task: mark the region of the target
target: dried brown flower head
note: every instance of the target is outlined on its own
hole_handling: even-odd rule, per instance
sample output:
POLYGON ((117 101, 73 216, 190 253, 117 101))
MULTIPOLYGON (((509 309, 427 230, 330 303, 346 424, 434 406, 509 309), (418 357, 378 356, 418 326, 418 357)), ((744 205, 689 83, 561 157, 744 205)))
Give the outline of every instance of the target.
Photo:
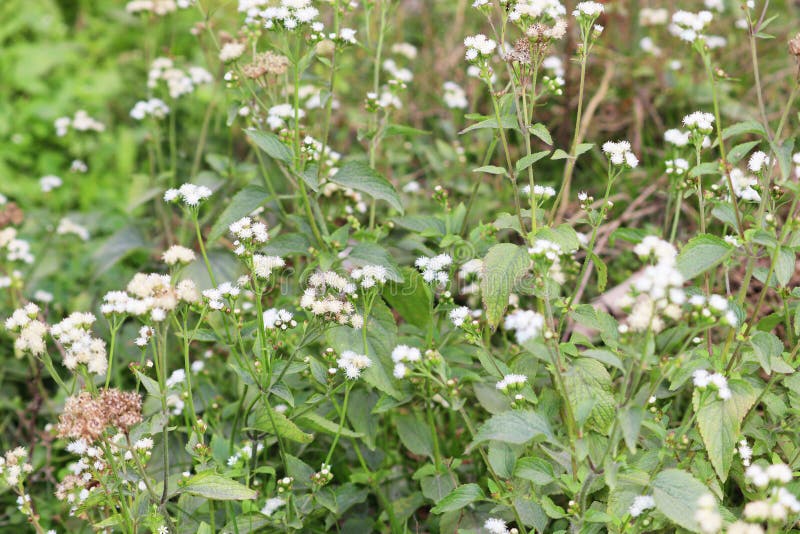
POLYGON ((510 51, 507 56, 508 61, 527 65, 531 64, 530 43, 527 38, 522 38, 517 40, 512 51, 510 51))
POLYGON ((268 75, 280 75, 286 72, 290 61, 284 56, 267 51, 263 53, 256 55, 253 61, 243 67, 243 72, 248 78, 255 79, 268 75))
POLYGON ((107 427, 112 426, 123 432, 127 432, 129 428, 142 421, 141 410, 141 398, 137 393, 125 392, 115 389, 104 390, 97 399, 87 392, 83 392, 76 396, 68 398, 65 404, 64 413, 60 416, 57 428, 59 437, 82 438, 88 442, 92 442, 99 438, 107 427))
POLYGON ((790 40, 788 44, 790 54, 794 56, 800 61, 800 32, 795 37, 790 40))
POLYGON ((4 205, 0 211, 0 228, 11 225, 18 225, 22 223, 24 219, 23 211, 18 207, 16 203, 11 202, 4 205))

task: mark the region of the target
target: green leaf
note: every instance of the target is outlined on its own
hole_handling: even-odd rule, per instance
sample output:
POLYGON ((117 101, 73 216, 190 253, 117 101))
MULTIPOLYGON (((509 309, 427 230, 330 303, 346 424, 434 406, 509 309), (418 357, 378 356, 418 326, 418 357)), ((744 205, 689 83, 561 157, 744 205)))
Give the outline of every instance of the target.
POLYGON ((270 196, 270 193, 263 187, 256 185, 248 185, 234 195, 230 202, 214 224, 208 237, 208 241, 213 241, 219 238, 227 231, 230 224, 248 215, 258 208, 263 205, 270 196))
POLYGON ((395 424, 401 441, 406 448, 416 455, 433 457, 433 452, 434 448, 430 428, 415 415, 407 414, 395 416, 395 424))
POLYGON ((251 139, 255 145, 267 154, 274 159, 287 163, 291 162, 293 158, 291 149, 284 144, 276 135, 270 132, 259 131, 254 129, 247 129, 244 133, 251 139))
POLYGON ((530 133, 535 136, 548 145, 553 146, 553 141, 551 135, 546 127, 541 123, 537 123, 529 126, 530 133))
POLYGON ((301 233, 285 233, 271 238, 267 244, 261 249, 264 254, 277 256, 300 255, 308 254, 311 243, 306 235, 301 233))
POLYGON ((795 271, 796 260, 795 253, 791 250, 782 247, 778 251, 774 272, 777 280, 780 285, 785 287, 788 283, 795 271))
POLYGON ((689 240, 689 241, 682 249, 677 259, 677 265, 680 272, 687 280, 692 279, 710 269, 721 263, 729 257, 734 247, 722 239, 718 237, 708 234, 701 234, 689 240))
MULTIPOLYGON (((489 118, 466 128, 459 132, 462 135, 475 130, 482 129, 498 129, 498 121, 494 118, 489 118)), ((500 126, 504 129, 519 129, 517 118, 513 115, 506 115, 501 117, 500 126)))
POLYGON ((489 325, 494 329, 502 319, 508 304, 509 297, 518 280, 526 273, 530 264, 530 258, 526 249, 512 244, 504 243, 493 246, 488 252, 484 260, 484 270, 481 285, 483 303, 489 325))
POLYGON ((440 514, 459 510, 474 502, 485 499, 483 491, 477 484, 469 483, 458 487, 440 501, 436 506, 431 509, 431 513, 436 514, 440 514))
POLYGON ((517 173, 520 173, 535 163, 549 155, 551 151, 542 151, 527 155, 522 158, 516 162, 515 168, 517 173))
POLYGON ((494 175, 499 175, 508 176, 508 173, 505 168, 491 165, 487 165, 475 169, 471 172, 480 173, 484 173, 494 175))
POLYGON ((704 175, 713 174, 720 174, 720 168, 718 162, 707 162, 705 163, 701 163, 692 168, 688 173, 690 177, 696 177, 704 175))
POLYGON ((286 439, 300 443, 309 443, 313 441, 313 435, 304 432, 292 421, 283 414, 273 410, 271 412, 272 418, 270 418, 270 412, 266 412, 271 408, 266 408, 262 406, 262 413, 259 414, 253 427, 260 431, 268 432, 286 439))
POLYGON ((191 477, 181 486, 180 491, 186 493, 203 497, 213 500, 251 500, 256 498, 257 492, 249 488, 238 482, 213 472, 214 471, 204 471, 191 477))
POLYGON ((339 170, 330 180, 338 185, 365 193, 375 199, 384 200, 400 213, 403 214, 403 206, 399 196, 393 185, 384 177, 367 164, 363 162, 351 160, 345 163, 339 170))
POLYGON ((552 160, 557 160, 568 159, 570 156, 567 152, 562 149, 556 149, 553 153, 551 157, 552 160))
POLYGON ((381 246, 374 243, 364 242, 360 242, 353 246, 347 257, 352 263, 358 266, 371 265, 379 265, 387 268, 389 281, 401 282, 403 279, 401 272, 396 262, 389 252, 381 246))
POLYGON ((350 430, 346 427, 339 428, 338 417, 336 422, 330 420, 314 412, 309 412, 304 414, 297 419, 300 423, 313 429, 314 430, 334 435, 340 432, 341 436, 349 438, 356 438, 360 439, 364 437, 361 433, 350 430))
POLYGON ((636 447, 641 426, 645 413, 643 406, 629 406, 619 412, 619 419, 625 443, 631 453, 635 453, 636 447))
POLYGON ((770 363, 772 358, 781 358, 784 348, 784 346, 780 339, 768 332, 758 331, 753 334, 749 342, 758 360, 765 372, 770 373, 772 372, 770 363))
POLYGON ((750 142, 742 143, 731 148, 727 155, 727 160, 729 164, 735 165, 740 161, 754 148, 759 145, 761 141, 752 141, 750 142))
POLYGON ((604 292, 607 285, 608 277, 608 269, 606 265, 603 261, 597 254, 592 251, 587 251, 589 256, 594 264, 597 272, 598 282, 598 292, 604 292))
POLYGON ((514 444, 524 444, 536 438, 552 439, 553 435, 547 420, 532 410, 511 410, 494 415, 480 426, 472 441, 467 448, 467 452, 480 443, 491 440, 514 444))
POLYGON ((606 433, 616 417, 616 403, 611 392, 611 378, 605 367, 598 360, 586 358, 579 358, 574 360, 564 375, 564 384, 577 421, 581 426, 585 425, 602 433, 606 433))
POLYGON ((592 149, 594 147, 594 143, 581 143, 576 147, 575 154, 576 158, 592 149))
POLYGON ((703 495, 710 493, 706 486, 701 483, 690 474, 682 470, 676 469, 668 469, 659 473, 652 482, 653 495, 657 509, 670 520, 680 526, 693 532, 699 532, 699 526, 694 517, 698 501, 703 495))
POLYGON ((383 288, 382 297, 405 321, 424 330, 431 324, 433 310, 432 306, 433 296, 430 288, 416 269, 405 267, 401 273, 404 281, 399 283, 389 281, 383 288))
POLYGON ((731 137, 746 134, 757 134, 767 139, 767 134, 762 124, 759 122, 753 120, 749 120, 734 124, 724 129, 722 133, 723 139, 727 139, 731 137))
POLYGON ((730 399, 724 400, 719 399, 717 395, 711 395, 705 399, 697 414, 698 427, 710 460, 719 478, 723 483, 727 478, 733 456, 736 443, 739 438, 741 422, 754 402, 757 396, 751 386, 743 380, 729 380, 729 386, 732 394, 730 399))
POLYGON ((123 227, 108 238, 95 252, 92 256, 94 267, 94 276, 99 276, 134 251, 148 248, 148 243, 143 233, 134 224, 130 224, 123 227))

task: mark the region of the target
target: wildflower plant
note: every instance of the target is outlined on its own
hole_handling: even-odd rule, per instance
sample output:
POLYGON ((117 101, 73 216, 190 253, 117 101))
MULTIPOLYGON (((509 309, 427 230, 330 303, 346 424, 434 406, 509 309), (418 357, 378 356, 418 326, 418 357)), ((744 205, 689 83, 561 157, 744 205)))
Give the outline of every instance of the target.
POLYGON ((6 528, 44 532, 425 532, 440 533, 627 532, 771 533, 795 530, 800 516, 798 484, 800 301, 796 272, 800 153, 797 148, 800 41, 790 24, 796 8, 789 3, 698 0, 683 4, 534 0, 429 1, 422 17, 415 2, 327 0, 135 0, 115 6, 106 1, 8 11, 0 103, 15 106, 0 130, 7 134, 0 162, 0 269, 3 363, 0 487, 6 528))

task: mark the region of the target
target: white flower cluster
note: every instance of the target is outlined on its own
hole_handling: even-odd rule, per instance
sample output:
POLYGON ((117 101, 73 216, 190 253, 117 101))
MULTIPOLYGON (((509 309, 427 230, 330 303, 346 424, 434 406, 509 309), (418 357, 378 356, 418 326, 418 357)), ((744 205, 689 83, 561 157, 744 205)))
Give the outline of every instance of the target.
POLYGON ((696 388, 703 390, 712 385, 717 391, 718 397, 721 400, 727 400, 731 398, 732 394, 725 376, 719 373, 710 373, 706 370, 700 369, 693 372, 693 383, 696 388))
POLYGON ((208 302, 209 307, 214 310, 222 310, 225 306, 225 301, 228 300, 233 301, 240 295, 241 289, 238 283, 234 284, 230 282, 223 282, 214 288, 203 290, 202 295, 208 302))
POLYGON ((6 249, 6 259, 11 262, 18 261, 28 264, 33 263, 34 257, 30 251, 30 242, 17 238, 17 230, 12 227, 8 227, 0 231, 0 250, 6 249))
POLYGON ((125 8, 128 13, 136 14, 137 13, 152 13, 158 16, 163 16, 173 12, 179 9, 186 9, 193 5, 194 0, 132 0, 127 3, 125 8))
POLYGON ((654 256, 656 261, 654 265, 649 265, 642 270, 636 278, 632 286, 635 297, 627 296, 621 304, 632 308, 627 321, 627 327, 639 332, 651 329, 657 333, 665 327, 661 315, 677 320, 682 314, 681 307, 687 299, 682 288, 684 280, 677 268, 677 251, 673 245, 655 236, 648 236, 634 247, 634 253, 643 259, 654 256))
POLYGON ((712 132, 715 119, 714 115, 710 113, 698 111, 697 111, 685 116, 682 121, 683 125, 693 131, 697 131, 706 135, 712 132))
POLYGON ((163 197, 166 202, 173 202, 182 201, 186 206, 193 207, 198 206, 200 202, 210 197, 212 193, 211 189, 206 186, 186 183, 175 189, 169 189, 165 192, 163 197))
POLYGON ((490 534, 518 534, 518 528, 508 528, 505 521, 499 518, 488 518, 485 522, 483 528, 490 534))
POLYGON ((561 256, 566 254, 559 244, 545 239, 537 239, 528 250, 529 255, 535 259, 540 259, 545 261, 547 265, 547 273, 548 277, 560 284, 564 283, 566 279, 561 267, 561 256))
POLYGON ((268 330, 273 330, 277 329, 284 330, 297 326, 297 322, 293 318, 293 314, 287 310, 283 309, 271 308, 263 312, 263 321, 264 327, 268 330))
POLYGON ((449 312, 449 317, 454 325, 459 328, 463 326, 468 318, 476 318, 480 316, 481 312, 479 309, 474 311, 469 308, 465 306, 460 306, 453 309, 449 312))
POLYGON ((447 81, 443 85, 443 99, 446 107, 450 109, 466 109, 469 105, 465 90, 455 82, 447 81))
POLYGON ((639 13, 639 21, 640 25, 645 27, 650 26, 666 25, 669 20, 669 10, 665 8, 658 8, 642 7, 639 13))
POLYGON ((701 32, 708 26, 713 19, 712 13, 705 10, 695 13, 679 10, 672 14, 672 22, 669 26, 670 33, 682 40, 692 43, 699 39, 703 39, 704 37, 701 32))
POLYGON ((252 258, 253 262, 253 271, 256 277, 263 279, 269 279, 272 275, 274 270, 285 266, 285 260, 278 256, 269 256, 258 254, 254 254, 252 258))
POLYGON ((196 256, 193 250, 179 245, 173 245, 163 253, 162 258, 165 264, 172 266, 179 264, 188 264, 195 260, 196 256))
POLYGON ((478 34, 474 36, 469 36, 464 39, 464 45, 466 48, 465 57, 467 61, 473 62, 479 59, 486 60, 493 54, 497 46, 497 42, 482 34, 478 34))
POLYGON ((363 324, 363 317, 357 313, 350 299, 356 291, 356 285, 337 273, 330 271, 316 272, 309 278, 308 286, 300 300, 300 307, 310 310, 312 314, 334 320, 340 324, 350 324, 355 328, 361 328, 363 324))
POLYGON ((235 239, 233 243, 235 248, 234 249, 235 254, 242 255, 254 248, 264 244, 269 240, 269 236, 266 224, 262 222, 253 220, 251 217, 244 217, 229 225, 229 230, 235 239))
POLYGON ((700 531, 704 534, 716 534, 722 528, 723 520, 717 509, 717 503, 715 498, 710 494, 705 494, 697 501, 697 508, 694 514, 694 518, 700 527, 700 531))
POLYGON ((673 145, 679 147, 683 147, 689 145, 690 136, 690 132, 683 131, 676 129, 670 129, 664 132, 664 138, 665 142, 673 145))
POLYGON ((33 471, 33 466, 29 463, 25 461, 28 456, 27 450, 22 447, 18 447, 6 452, 4 456, 0 458, 0 473, 3 477, 9 486, 14 487, 18 485, 25 476, 33 471))
POLYGON ((156 119, 162 119, 167 116, 170 110, 166 103, 162 100, 157 98, 153 98, 146 100, 138 101, 130 111, 130 115, 133 119, 141 121, 150 116, 156 119))
POLYGON ((573 10, 572 15, 577 18, 593 19, 604 13, 604 7, 602 3, 591 1, 584 1, 577 4, 576 8, 573 10))
POLYGON ((765 521, 777 525, 785 523, 791 517, 800 512, 800 501, 785 486, 793 481, 792 470, 787 464, 777 463, 764 468, 756 464, 749 466, 745 472, 746 480, 758 489, 764 493, 763 499, 748 502, 743 509, 743 519, 742 523, 759 524, 765 521))
POLYGON ((734 327, 738 326, 738 318, 734 310, 730 308, 729 302, 727 298, 721 295, 713 294, 707 297, 703 295, 693 295, 688 299, 688 303, 693 306, 700 316, 705 319, 719 319, 734 327))
POLYGON ((404 84, 409 83, 413 80, 413 74, 411 70, 407 68, 400 67, 394 59, 388 58, 382 63, 382 67, 390 76, 395 82, 404 84))
POLYGON ((516 339, 519 344, 523 344, 528 340, 539 336, 545 325, 544 317, 539 313, 529 310, 516 310, 507 316, 504 321, 504 328, 507 330, 512 330, 516 331, 516 339))
POLYGON ((343 352, 337 360, 337 365, 339 369, 343 370, 347 379, 355 380, 361 376, 363 370, 371 366, 372 362, 368 356, 357 353, 353 351, 348 350, 343 352))
POLYGON ((72 118, 68 117, 62 117, 58 118, 54 121, 54 125, 57 136, 62 137, 66 135, 71 127, 74 131, 88 131, 103 132, 105 129, 105 125, 92 117, 84 110, 78 110, 72 118))
POLYGON ((653 497, 649 495, 641 495, 635 497, 632 503, 629 508, 628 513, 634 518, 639 516, 647 510, 655 507, 655 501, 653 497))
POLYGON ((750 156, 748 163, 748 167, 751 172, 758 173, 762 172, 762 170, 768 169, 771 161, 767 154, 762 151, 756 151, 750 156))
MULTIPOLYGON (((533 189, 535 197, 546 199, 552 198, 557 194, 554 188, 550 186, 544 186, 535 184, 533 189)), ((525 196, 530 196, 530 192, 531 190, 530 185, 526 185, 520 190, 525 196)))
POLYGON ((366 97, 367 105, 368 109, 380 109, 385 110, 393 108, 396 109, 402 109, 402 102, 398 96, 389 88, 384 87, 379 94, 374 92, 367 92, 366 97))
POLYGON ((351 277, 358 282, 359 286, 363 289, 370 289, 377 286, 381 286, 385 284, 388 278, 388 272, 385 267, 378 265, 365 265, 362 267, 354 269, 351 273, 351 277))
POLYGON ((62 218, 59 223, 55 232, 59 235, 67 235, 72 234, 77 236, 84 241, 88 241, 90 237, 89 231, 84 227, 74 222, 68 218, 62 218))
MULTIPOLYGON (((287 120, 295 118, 295 110, 292 104, 285 103, 273 106, 268 110, 267 119, 267 123, 272 130, 277 130, 286 126, 287 120)), ((302 109, 298 109, 297 119, 301 119, 305 117, 305 111, 302 109)))
POLYGON ((464 263, 459 270, 458 274, 460 281, 464 284, 461 288, 461 294, 467 295, 476 293, 480 291, 480 287, 479 282, 482 276, 484 262, 480 259, 473 259, 464 263))
POLYGON ((160 57, 154 60, 148 73, 148 78, 147 87, 153 89, 157 87, 160 80, 166 83, 168 93, 171 98, 176 99, 184 95, 192 93, 198 85, 208 84, 213 82, 213 78, 209 72, 203 68, 194 66, 190 67, 185 71, 174 66, 174 62, 170 58, 160 57))
POLYGON ((151 273, 136 273, 124 291, 114 291, 107 293, 104 297, 104 302, 101 306, 101 312, 106 315, 112 314, 141 316, 149 314, 149 318, 153 321, 159 322, 165 320, 168 312, 172 311, 182 302, 191 304, 197 302, 200 297, 193 281, 189 279, 182 280, 173 288, 171 276, 165 274, 151 273))
POLYGON ((40 178, 39 182, 40 188, 42 192, 47 193, 62 186, 63 182, 61 178, 57 176, 53 175, 47 175, 40 178))
POLYGON ((93 337, 89 329, 96 319, 92 313, 74 312, 60 322, 52 326, 50 330, 51 334, 65 348, 63 364, 73 372, 79 364, 86 364, 88 372, 99 375, 104 375, 107 370, 106 346, 103 340, 93 337))
POLYGON ((32 303, 28 303, 22 308, 15 310, 11 316, 5 320, 5 329, 19 333, 14 344, 16 352, 29 352, 35 355, 42 355, 46 350, 46 343, 44 337, 47 331, 47 326, 41 321, 37 319, 39 311, 39 307, 32 303))
POLYGON ((742 461, 743 466, 748 467, 751 465, 752 455, 753 457, 753 451, 746 439, 741 439, 737 447, 736 452, 740 457, 742 461))
POLYGON ((566 9, 559 0, 521 0, 515 3, 508 16, 510 21, 517 22, 527 18, 529 22, 533 22, 535 19, 548 18, 552 20, 556 20, 566 15, 566 9))
POLYGON ((260 513, 268 517, 270 517, 280 508, 284 506, 286 502, 283 498, 277 497, 273 497, 266 500, 264 507, 261 509, 260 513))
POLYGON ((682 158, 676 158, 673 160, 668 160, 665 162, 667 174, 674 174, 678 176, 684 175, 689 169, 689 162, 682 158))
POLYGON ((630 168, 636 168, 639 162, 637 157, 632 153, 630 143, 627 141, 620 141, 616 142, 608 141, 603 144, 602 148, 603 152, 607 154, 611 163, 618 166, 625 165, 630 168))
POLYGON ((498 381, 496 384, 496 389, 505 392, 509 390, 509 389, 516 390, 520 389, 527 381, 527 376, 520 374, 509 374, 504 376, 502 380, 498 381))
POLYGON ((407 364, 412 363, 418 363, 421 359, 421 353, 419 349, 402 344, 395 347, 391 353, 391 357, 394 363, 393 376, 398 379, 401 379, 408 375, 409 369, 407 364))
POLYGON ((452 262, 452 257, 447 254, 440 254, 433 257, 427 257, 423 256, 416 259, 415 265, 422 273, 423 279, 429 283, 435 283, 440 286, 446 285, 449 280, 449 274, 448 270, 452 262))
POLYGON ((281 28, 289 31, 293 31, 305 25, 311 25, 312 30, 319 33, 323 28, 321 23, 316 20, 319 15, 319 10, 313 6, 311 0, 281 0, 280 5, 275 7, 268 7, 260 12, 259 15, 263 20, 263 24, 266 29, 277 29, 281 28))
POLYGON ((754 187, 758 185, 758 181, 756 177, 745 174, 741 169, 733 168, 729 173, 734 192, 737 197, 745 201, 758 203, 762 201, 760 194, 754 187))
POLYGON ((245 52, 246 48, 245 44, 237 41, 231 41, 222 45, 219 55, 221 61, 226 63, 237 59, 245 52))

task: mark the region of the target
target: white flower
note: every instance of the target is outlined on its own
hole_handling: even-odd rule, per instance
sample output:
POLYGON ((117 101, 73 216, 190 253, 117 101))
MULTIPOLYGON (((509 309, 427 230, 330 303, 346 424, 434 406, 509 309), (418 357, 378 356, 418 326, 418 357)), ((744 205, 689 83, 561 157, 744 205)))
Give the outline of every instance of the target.
POLYGON ((520 387, 527 382, 527 376, 520 374, 509 374, 504 376, 502 380, 496 383, 496 389, 503 391, 505 391, 510 387, 513 389, 520 387))
POLYGON ((602 3, 591 1, 584 1, 577 4, 576 9, 572 13, 573 16, 578 17, 584 17, 588 19, 596 18, 604 12, 604 7, 602 3))
POLYGON ((509 530, 507 529, 506 524, 502 519, 496 518, 488 518, 484 524, 484 528, 491 534, 508 534, 509 530))
POLYGON ((451 109, 466 109, 469 105, 464 89, 453 81, 448 81, 443 84, 443 99, 445 103, 445 106, 451 109))
POLYGON ((343 352, 337 362, 338 367, 344 371, 347 378, 350 379, 355 379, 359 378, 363 370, 371 366, 372 362, 369 357, 348 350, 343 352))
POLYGON ((177 189, 170 189, 165 192, 164 196, 164 200, 168 202, 173 202, 179 199, 186 205, 192 207, 198 206, 200 202, 210 197, 212 193, 211 189, 202 185, 197 185, 189 183, 185 183, 177 189))
POLYGON ((191 249, 178 245, 173 245, 168 250, 163 253, 162 258, 167 265, 174 265, 178 263, 189 263, 195 260, 195 254, 191 249))
POLYGON ((169 113, 170 109, 163 101, 157 98, 152 98, 145 101, 138 101, 134 106, 130 112, 131 117, 136 120, 144 120, 147 116, 151 116, 157 119, 162 119, 169 113))
POLYGON ((544 327, 544 317, 536 312, 528 310, 516 310, 507 316, 504 321, 504 328, 507 330, 515 330, 517 342, 521 344, 530 339, 538 336, 544 327))
POLYGON ((41 190, 46 193, 58 188, 64 183, 61 178, 57 176, 53 175, 48 175, 40 178, 39 182, 41 190))
POLYGON ((362 267, 354 269, 351 273, 351 277, 358 282, 363 289, 369 289, 377 286, 381 286, 385 284, 388 278, 388 271, 385 267, 378 265, 366 265, 362 267))
POLYGON ((748 167, 750 171, 755 173, 759 173, 766 167, 770 166, 770 159, 767 154, 762 151, 757 151, 752 154, 750 158, 748 163, 748 167))
POLYGON ((649 495, 642 495, 634 498, 628 512, 632 517, 637 517, 641 515, 645 510, 651 509, 655 507, 655 502, 653 497, 649 495))
POLYGON ((246 49, 245 44, 236 41, 232 41, 224 44, 221 49, 219 55, 219 59, 223 62, 229 62, 239 58, 243 54, 246 49))
POLYGON ((421 358, 421 351, 417 348, 402 344, 396 346, 393 350, 391 355, 392 359, 395 363, 402 362, 418 362, 421 358))
POLYGON ((255 254, 253 257, 253 271, 256 276, 263 279, 268 279, 272 274, 273 269, 281 268, 285 266, 285 260, 278 256, 267 256, 259 254, 255 254))
POLYGON ((62 218, 59 222, 56 232, 59 235, 63 235, 74 234, 84 241, 88 241, 90 237, 89 231, 84 227, 67 218, 62 218))
POLYGON ((464 39, 464 45, 466 48, 465 56, 468 61, 474 61, 479 58, 487 59, 495 50, 498 44, 492 39, 488 38, 482 34, 476 34, 478 35, 468 37, 464 39))
POLYGON ((668 129, 664 134, 664 138, 665 142, 672 144, 676 146, 681 147, 688 145, 690 138, 690 132, 686 132, 675 129, 668 129))
POLYGON ((707 134, 713 130, 713 125, 715 121, 715 118, 713 114, 699 111, 697 111, 683 117, 683 125, 691 130, 695 130, 707 134))
POLYGON ((742 460, 743 465, 746 467, 750 466, 751 458, 752 460, 753 450, 749 445, 746 439, 742 439, 737 447, 737 451, 742 460))
POLYGON ((296 326, 297 322, 293 318, 293 314, 285 309, 272 308, 265 311, 263 315, 263 319, 264 327, 270 330, 278 328, 285 331, 287 328, 296 326))
POLYGON ((279 497, 274 497, 267 500, 264 506, 261 510, 262 514, 269 517, 278 509, 286 504, 286 501, 279 497))
POLYGON ((679 10, 672 15, 672 22, 669 27, 669 32, 687 42, 693 42, 704 37, 701 33, 713 19, 712 13, 708 11, 702 11, 695 13, 679 10))
POLYGON ((422 275, 424 280, 429 283, 435 283, 436 285, 443 286, 449 281, 449 273, 444 269, 448 269, 452 263, 452 257, 447 254, 440 254, 433 257, 419 257, 415 262, 416 267, 422 271, 422 275))
POLYGON ((620 141, 616 142, 608 141, 604 143, 602 148, 603 152, 607 154, 612 164, 620 166, 621 165, 626 165, 631 168, 638 166, 638 160, 635 155, 631 152, 631 144, 627 141, 620 141))
POLYGON ((450 311, 449 316, 454 325, 458 327, 461 327, 466 319, 470 316, 470 309, 464 306, 460 306, 450 311))

